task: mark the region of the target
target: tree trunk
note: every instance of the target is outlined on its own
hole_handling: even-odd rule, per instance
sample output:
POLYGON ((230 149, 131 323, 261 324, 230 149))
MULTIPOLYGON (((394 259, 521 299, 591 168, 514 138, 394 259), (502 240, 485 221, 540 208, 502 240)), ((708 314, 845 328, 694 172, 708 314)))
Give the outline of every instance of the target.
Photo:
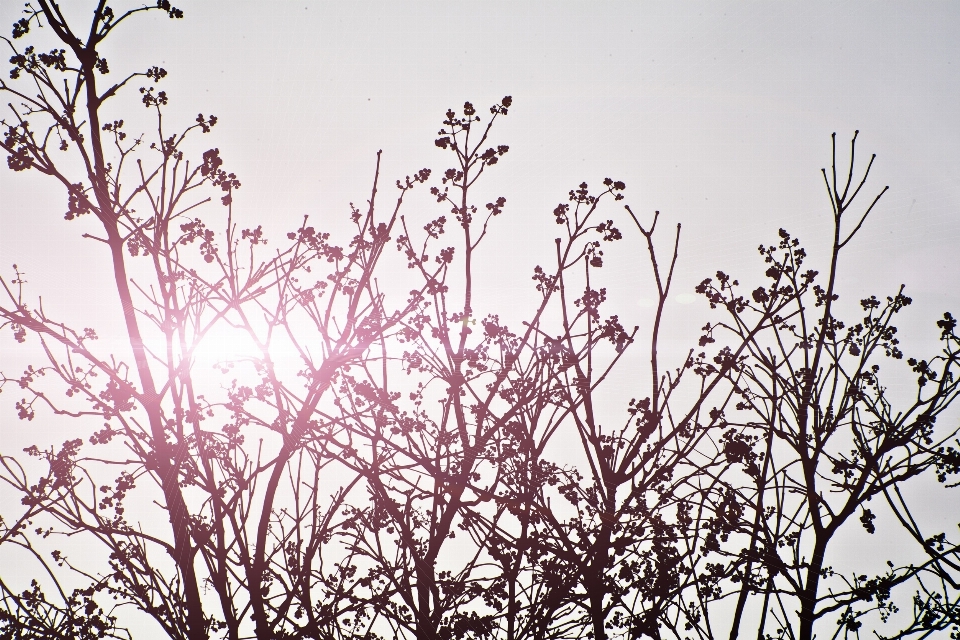
POLYGON ((815 545, 810 564, 807 571, 807 580, 801 596, 800 629, 798 640, 812 640, 815 610, 817 599, 818 587, 824 559, 825 545, 819 538, 815 545))

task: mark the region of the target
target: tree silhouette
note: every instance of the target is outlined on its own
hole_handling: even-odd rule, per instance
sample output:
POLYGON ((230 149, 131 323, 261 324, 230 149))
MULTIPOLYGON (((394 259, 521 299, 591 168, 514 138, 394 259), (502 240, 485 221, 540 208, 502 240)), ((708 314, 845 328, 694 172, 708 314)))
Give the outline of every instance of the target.
POLYGON ((678 224, 665 257, 655 243, 659 212, 647 220, 625 205, 625 183, 607 178, 597 190, 582 182, 552 211, 554 259, 522 277, 533 296, 517 321, 477 300, 477 276, 492 269, 488 230, 510 212, 504 195, 486 202, 474 185, 510 152, 493 127, 513 105, 509 95, 483 112, 469 102, 446 113, 435 144, 450 165, 436 180, 427 168, 396 181, 392 195, 382 195, 379 152, 368 200, 347 214, 352 231, 343 241, 303 220, 279 242, 233 218, 234 197, 241 184, 215 147, 195 154, 196 140, 212 132, 218 118, 202 115, 176 131, 163 118, 170 97, 157 87, 168 72, 156 66, 103 85, 112 71, 99 46, 122 23, 154 9, 179 20, 184 13, 166 1, 117 13, 100 1, 85 39, 51 0, 40 0, 13 26, 9 78, 0 85, 11 101, 1 141, 11 171, 39 171, 64 189, 69 223, 85 225, 84 241, 109 257, 126 351, 34 303, 20 267, 0 279, 2 329, 33 362, 20 373, 1 372, 0 390, 16 394, 13 410, 22 422, 69 421, 76 436, 60 446, 0 452, 0 476, 10 497, 0 515, 0 552, 41 571, 28 585, 0 575, 0 638, 128 638, 121 606, 141 611, 171 638, 642 638, 735 638, 756 628, 758 638, 848 637, 873 624, 883 637, 922 637, 957 626, 960 550, 945 534, 923 531, 901 489, 907 480, 929 473, 951 487, 960 468, 955 421, 943 415, 958 394, 956 321, 948 312, 937 323, 944 349, 931 357, 904 359, 892 320, 910 301, 902 289, 887 299, 864 298, 861 319, 844 323, 838 310, 840 253, 860 229, 880 195, 851 223, 851 206, 867 179, 854 183, 854 152, 842 191, 835 164, 825 176, 836 230, 825 286, 790 233, 760 250, 766 281, 749 293, 722 271, 696 288, 714 311, 696 346, 672 363, 660 347, 681 242, 678 224), (847 575, 828 566, 830 543, 851 527, 874 532, 879 504, 886 504, 920 553, 891 559, 886 573, 847 575), (609 312, 605 262, 625 242, 649 264, 656 301, 647 333, 609 312), (123 120, 104 117, 103 105, 140 83, 139 102, 155 117, 153 132, 128 134, 123 120), (631 382, 637 396, 612 411, 604 390, 636 349, 648 367, 631 382), (878 360, 886 358, 916 377, 916 395, 902 406, 881 382, 878 360), (216 375, 199 365, 203 345, 216 338, 245 343, 251 353, 219 360, 216 375), (438 214, 405 214, 411 192, 428 189, 438 214), (19 43, 41 25, 56 43, 48 52, 19 43), (576 462, 555 459, 560 441, 580 443, 576 462), (91 551, 74 558, 56 547, 66 536, 91 551))
POLYGON ((906 359, 917 378, 914 399, 904 403, 892 398, 879 373, 879 359, 903 360, 894 318, 911 301, 902 288, 884 301, 872 296, 859 301, 863 316, 845 323, 837 311, 839 258, 887 188, 879 193, 852 224, 845 218, 866 182, 875 157, 871 158, 859 183, 854 182, 856 138, 854 134, 846 183, 838 182, 835 139, 831 172, 822 171, 835 221, 826 286, 817 283, 818 271, 803 268, 807 256, 798 240, 782 229, 777 246, 760 246, 769 281, 752 291, 749 298, 737 292, 738 283, 722 272, 697 286, 713 308, 726 310, 730 319, 706 325, 707 336, 726 332, 747 343, 749 355, 730 382, 742 399, 736 405, 751 418, 730 420, 725 434, 727 455, 741 463, 748 478, 739 491, 753 517, 748 545, 739 555, 744 564, 735 575, 741 584, 730 638, 737 637, 746 600, 752 593, 763 594, 765 613, 770 608, 782 630, 795 615, 800 638, 812 638, 814 621, 839 612, 838 628, 856 633, 866 612, 877 609, 884 620, 898 609, 890 590, 907 581, 920 580, 914 620, 907 633, 919 633, 956 624, 956 576, 955 550, 942 533, 927 539, 921 533, 899 491, 905 481, 934 468, 941 483, 956 471, 956 424, 937 428, 937 419, 958 396, 958 345, 954 318, 948 312, 937 322, 944 350, 928 360, 906 359), (925 563, 896 566, 890 558, 886 574, 843 576, 825 564, 828 547, 843 527, 860 525, 870 534, 876 533, 875 515, 868 502, 883 497, 929 558, 925 563), (751 318, 775 309, 769 332, 753 333, 751 318), (932 594, 923 583, 924 576, 943 583, 944 590, 932 594))

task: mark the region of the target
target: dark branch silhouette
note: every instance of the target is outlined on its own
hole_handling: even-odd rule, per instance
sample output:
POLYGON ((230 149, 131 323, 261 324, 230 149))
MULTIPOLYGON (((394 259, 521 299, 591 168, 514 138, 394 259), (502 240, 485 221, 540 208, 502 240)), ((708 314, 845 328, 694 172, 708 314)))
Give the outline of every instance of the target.
POLYGON ((37 0, 13 26, 9 75, 0 85, 9 102, 0 143, 11 171, 39 171, 63 190, 67 224, 82 225, 83 246, 110 259, 123 348, 35 303, 22 266, 0 277, 0 322, 7 350, 33 362, 18 373, 3 365, 0 390, 15 395, 12 411, 45 442, 48 425, 69 424, 72 440, 0 453, 5 500, 0 515, 0 554, 37 569, 24 585, 0 568, 0 638, 130 638, 125 610, 137 610, 175 639, 505 638, 778 638, 849 637, 922 638, 959 628, 960 546, 945 532, 925 531, 903 487, 921 475, 953 488, 960 466, 957 422, 947 412, 959 393, 960 342, 951 313, 936 322, 942 350, 924 358, 905 355, 893 321, 911 301, 902 288, 886 298, 865 297, 853 317, 839 306, 841 257, 887 188, 861 206, 873 158, 857 179, 855 135, 845 179, 836 159, 823 174, 835 225, 824 281, 789 232, 760 249, 760 281, 746 286, 721 270, 695 288, 711 309, 698 342, 678 358, 661 346, 681 247, 680 224, 661 243, 660 212, 647 216, 625 204, 625 183, 607 178, 597 188, 581 182, 544 220, 552 258, 519 278, 531 294, 520 312, 482 307, 476 277, 500 268, 488 232, 510 212, 507 196, 483 197, 483 176, 500 169, 510 147, 496 139, 496 124, 513 106, 509 95, 484 111, 469 103, 446 112, 435 145, 447 162, 438 179, 424 168, 385 187, 378 153, 367 203, 348 212, 351 231, 342 240, 302 219, 278 242, 259 225, 241 226, 232 209, 241 184, 215 146, 193 158, 189 149, 218 124, 211 114, 172 130, 164 112, 171 97, 157 88, 168 72, 156 66, 104 83, 111 70, 99 47, 122 22, 131 29, 141 11, 184 18, 167 0, 117 13, 100 1, 86 30, 69 23, 55 1, 37 0), (847 574, 829 565, 836 540, 852 531, 876 532, 880 509, 916 544, 876 569, 847 574), (642 324, 608 313, 607 260, 618 251, 650 267, 628 295, 652 290, 656 304, 642 324), (128 95, 139 82, 139 104, 154 116, 154 131, 128 134, 123 120, 105 119, 103 105, 128 95), (201 364, 204 345, 218 339, 248 345, 247 353, 218 358, 214 374, 201 364), (609 382, 628 375, 636 396, 611 407, 609 382), (407 213, 409 200, 428 190, 436 214, 407 213), (907 376, 914 388, 906 400, 883 383, 907 376), (57 547, 65 538, 81 542, 90 553, 69 556, 57 547), (639 349, 644 371, 626 374, 625 355, 639 349), (20 43, 40 35, 54 43, 49 51, 20 43), (575 462, 558 460, 560 446, 576 450, 575 462))

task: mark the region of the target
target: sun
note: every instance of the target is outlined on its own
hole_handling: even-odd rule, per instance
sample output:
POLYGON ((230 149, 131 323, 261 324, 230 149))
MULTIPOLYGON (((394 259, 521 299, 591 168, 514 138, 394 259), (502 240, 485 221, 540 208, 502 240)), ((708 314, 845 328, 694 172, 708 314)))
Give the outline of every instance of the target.
POLYGON ((197 340, 190 352, 191 365, 195 370, 202 371, 217 368, 221 369, 232 368, 243 362, 254 362, 264 359, 264 354, 253 339, 246 333, 238 329, 223 327, 217 327, 207 333, 197 340))
POLYGON ((256 340, 248 333, 240 328, 225 326, 213 328, 195 342, 188 354, 191 369, 196 372, 207 372, 216 370, 225 375, 243 375, 259 370, 268 358, 275 371, 294 372, 303 366, 299 353, 294 347, 285 341, 282 334, 275 334, 270 342, 264 347, 263 336, 257 336, 256 340))

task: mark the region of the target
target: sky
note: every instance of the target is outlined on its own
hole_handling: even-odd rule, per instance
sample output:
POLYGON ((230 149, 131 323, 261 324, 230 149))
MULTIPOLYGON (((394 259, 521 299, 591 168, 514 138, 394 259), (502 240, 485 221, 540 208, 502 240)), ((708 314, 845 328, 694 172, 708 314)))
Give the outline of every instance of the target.
MULTIPOLYGON (((830 134, 836 131, 842 164, 852 132, 859 130, 859 159, 878 154, 865 196, 891 186, 841 265, 856 293, 888 294, 903 282, 917 300, 916 327, 930 326, 930 314, 960 308, 960 270, 953 267, 960 238, 960 117, 960 7, 954 3, 896 3, 414 2, 186 2, 183 21, 149 13, 116 34, 106 54, 115 73, 158 64, 171 73, 161 86, 172 97, 167 121, 191 122, 197 112, 216 114, 221 121, 208 139, 242 180, 236 215, 286 231, 304 216, 334 226, 348 213, 348 202, 366 199, 377 149, 384 150, 384 176, 389 182, 425 166, 440 169, 445 160, 432 143, 444 111, 469 99, 482 108, 509 94, 515 102, 496 134, 512 151, 486 186, 508 199, 507 212, 489 244, 497 262, 531 254, 541 244, 550 251, 552 209, 580 181, 597 184, 606 176, 626 181, 629 204, 645 216, 661 210, 663 226, 683 223, 678 295, 721 268, 739 275, 756 272, 756 245, 774 240, 780 226, 798 235, 815 258, 828 245, 831 220, 820 169, 830 163, 830 134)), ((80 296, 76 281, 88 275, 87 249, 74 241, 80 230, 61 220, 62 196, 37 176, 0 172, 0 260, 25 263, 35 280, 67 296, 80 296), (52 270, 40 260, 52 243, 72 268, 52 270)), ((134 118, 138 106, 135 91, 113 103, 120 117, 134 118)), ((18 2, 0 6, 0 21, 11 24, 18 16, 18 2)), ((613 276, 633 282, 646 272, 627 269, 613 276)), ((66 7, 80 16, 86 5, 72 1, 66 7)))
MULTIPOLYGON (((682 223, 678 278, 666 337, 681 342, 690 327, 702 324, 705 311, 690 295, 695 284, 720 268, 745 280, 761 278, 756 245, 775 241, 780 226, 800 237, 816 263, 830 246, 831 215, 820 169, 830 165, 830 133, 837 132, 839 170, 845 169, 849 139, 858 129, 858 173, 872 153, 878 154, 863 199, 891 186, 841 261, 840 293, 850 300, 893 293, 902 282, 916 303, 903 320, 905 344, 935 345, 934 321, 946 310, 960 310, 960 4, 872 2, 322 2, 183 0, 183 21, 147 14, 116 34, 106 51, 114 74, 159 64, 171 74, 159 86, 172 97, 167 118, 188 124, 198 112, 217 115, 220 122, 204 143, 216 147, 244 184, 236 197, 235 215, 280 235, 308 215, 316 225, 336 227, 349 212, 348 203, 366 200, 377 150, 384 152, 383 174, 387 184, 422 167, 445 169, 446 158, 432 144, 445 110, 470 100, 482 109, 511 94, 510 115, 498 124, 495 141, 512 149, 483 187, 508 203, 486 246, 488 301, 520 305, 530 286, 524 275, 552 249, 554 207, 581 181, 598 185, 607 175, 627 183, 627 202, 642 216, 660 210, 663 229, 682 223)), ((40 176, 0 171, 0 270, 18 262, 45 303, 94 315, 107 301, 90 297, 90 283, 109 277, 106 263, 94 260, 79 235, 89 228, 63 221, 64 197, 40 176)), ((633 243, 606 276, 640 309, 650 300, 646 266, 633 243)), ((117 115, 135 121, 142 109, 135 89, 113 102, 117 115)), ((21 5, 13 0, 0 4, 0 25, 16 21, 21 5)), ((72 0, 67 8, 80 14, 89 3, 72 0)))

